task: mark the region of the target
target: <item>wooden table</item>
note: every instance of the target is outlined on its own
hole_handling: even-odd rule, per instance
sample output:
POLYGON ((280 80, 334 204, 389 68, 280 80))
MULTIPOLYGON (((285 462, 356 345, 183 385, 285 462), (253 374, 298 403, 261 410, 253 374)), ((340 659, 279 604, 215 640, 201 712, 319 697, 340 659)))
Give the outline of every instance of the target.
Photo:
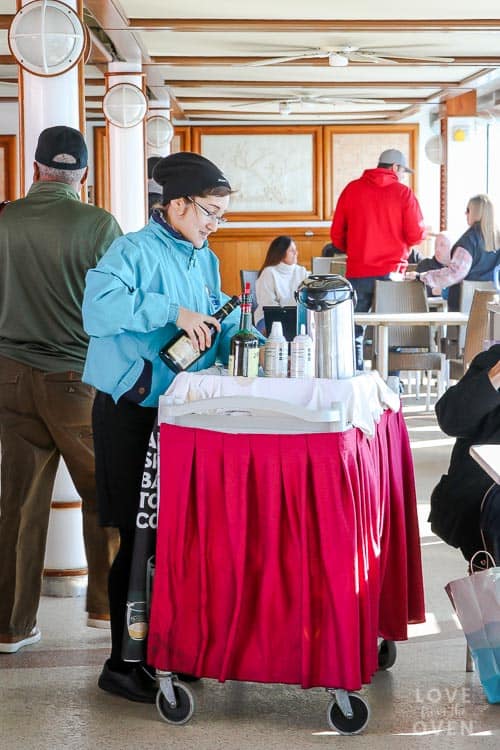
POLYGON ((388 372, 389 344, 389 326, 407 326, 422 325, 426 326, 441 325, 466 325, 468 321, 468 315, 463 313, 455 312, 432 311, 423 313, 354 313, 354 320, 357 325, 371 325, 378 328, 378 341, 379 371, 382 378, 387 380, 388 372))

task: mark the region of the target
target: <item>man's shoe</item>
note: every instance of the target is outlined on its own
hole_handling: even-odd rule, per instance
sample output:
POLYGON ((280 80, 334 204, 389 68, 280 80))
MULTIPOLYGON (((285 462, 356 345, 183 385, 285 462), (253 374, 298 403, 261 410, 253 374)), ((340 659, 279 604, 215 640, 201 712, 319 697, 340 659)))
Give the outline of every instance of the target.
POLYGON ((155 703, 158 690, 157 682, 152 680, 149 674, 146 675, 140 668, 135 668, 127 673, 123 673, 111 670, 106 662, 98 681, 98 685, 101 689, 132 701, 147 703, 155 703))
POLYGON ((105 629, 110 630, 110 618, 109 614, 101 614, 89 612, 87 620, 87 627, 105 629))
POLYGON ((0 653, 15 653, 23 647, 40 641, 41 637, 41 631, 36 627, 34 627, 30 634, 26 636, 16 636, 0 635, 0 653))

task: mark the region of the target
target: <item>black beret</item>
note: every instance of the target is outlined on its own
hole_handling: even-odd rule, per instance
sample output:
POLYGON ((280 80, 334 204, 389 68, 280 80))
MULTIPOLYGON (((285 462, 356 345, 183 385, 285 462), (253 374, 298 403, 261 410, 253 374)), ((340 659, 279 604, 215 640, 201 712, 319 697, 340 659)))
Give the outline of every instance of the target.
POLYGON ((82 134, 76 129, 66 126, 53 126, 43 130, 39 137, 35 154, 35 160, 39 163, 52 168, 66 170, 78 170, 86 167, 88 160, 87 147, 82 134))
POLYGON ((231 191, 230 183, 219 168, 209 160, 199 154, 191 152, 179 152, 162 158, 155 166, 153 170, 153 179, 162 186, 163 194, 162 198, 164 204, 176 198, 191 196, 200 196, 206 191, 216 187, 225 187, 231 191))

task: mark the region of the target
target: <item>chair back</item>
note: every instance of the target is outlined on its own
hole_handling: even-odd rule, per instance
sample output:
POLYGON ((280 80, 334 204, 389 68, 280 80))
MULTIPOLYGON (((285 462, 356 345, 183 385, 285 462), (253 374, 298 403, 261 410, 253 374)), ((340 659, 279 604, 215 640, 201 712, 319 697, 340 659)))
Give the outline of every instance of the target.
POLYGON ((258 277, 258 270, 244 270, 240 269, 240 279, 242 291, 246 283, 250 283, 250 287, 252 296, 252 316, 257 307, 256 290, 256 281, 258 277))
MULTIPOLYGON (((465 280, 458 284, 450 287, 448 299, 448 310, 453 311, 458 311, 469 315, 475 291, 480 290, 495 291, 495 287, 492 281, 471 281, 465 280)), ((447 338, 451 341, 458 341, 457 354, 460 355, 464 352, 466 331, 466 326, 448 326, 447 338)))
MULTIPOLYGON (((395 281, 375 280, 374 311, 382 313, 396 312, 400 313, 413 312, 428 312, 428 305, 426 292, 423 284, 413 281, 395 281)), ((389 347, 424 349, 429 350, 431 346, 431 329, 427 326, 389 326, 389 347)))
POLYGON ((313 256, 311 260, 311 268, 313 274, 322 275, 331 274, 331 269, 330 271, 332 259, 329 257, 313 256))
POLYGON ((483 350, 484 341, 487 337, 488 329, 488 311, 487 307, 488 303, 494 301, 497 297, 497 290, 475 289, 473 295, 467 326, 465 328, 465 339, 463 361, 465 373, 473 358, 483 350))
POLYGON ((346 271, 346 259, 337 257, 335 258, 331 258, 330 267, 330 273, 340 275, 345 277, 346 271))

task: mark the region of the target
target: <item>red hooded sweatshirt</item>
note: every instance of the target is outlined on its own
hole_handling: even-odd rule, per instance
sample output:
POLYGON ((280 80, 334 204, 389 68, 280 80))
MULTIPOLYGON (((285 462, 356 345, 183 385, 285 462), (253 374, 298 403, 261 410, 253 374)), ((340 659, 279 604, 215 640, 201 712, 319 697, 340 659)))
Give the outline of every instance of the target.
POLYGON ((364 171, 360 178, 349 183, 342 192, 337 203, 330 232, 332 244, 347 254, 346 276, 349 278, 382 276, 392 272, 404 271, 407 265, 407 259, 411 246, 419 243, 426 236, 421 210, 417 200, 411 189, 399 181, 396 174, 389 168, 376 168, 364 171))

